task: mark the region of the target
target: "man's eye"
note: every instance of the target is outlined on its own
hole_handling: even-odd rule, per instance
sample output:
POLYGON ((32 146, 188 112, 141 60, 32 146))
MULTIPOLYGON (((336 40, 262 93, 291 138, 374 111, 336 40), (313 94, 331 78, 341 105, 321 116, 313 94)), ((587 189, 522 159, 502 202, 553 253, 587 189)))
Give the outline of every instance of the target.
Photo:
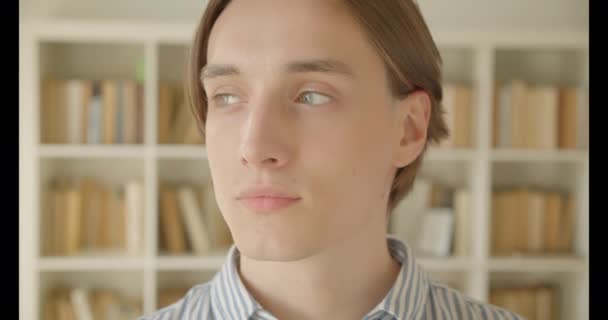
POLYGON ((218 94, 213 97, 214 102, 218 105, 222 106, 234 104, 239 102, 240 100, 238 96, 231 94, 218 94))
POLYGON ((317 92, 309 91, 308 91, 303 93, 298 97, 297 102, 298 102, 311 105, 319 105, 330 102, 331 98, 328 96, 317 92))

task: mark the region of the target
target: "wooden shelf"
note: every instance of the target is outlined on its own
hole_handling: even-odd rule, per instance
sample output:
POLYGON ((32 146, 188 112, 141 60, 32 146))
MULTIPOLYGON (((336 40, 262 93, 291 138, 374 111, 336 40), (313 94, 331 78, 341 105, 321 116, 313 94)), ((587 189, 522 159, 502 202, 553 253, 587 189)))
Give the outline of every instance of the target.
POLYGON ((494 257, 489 260, 489 270, 499 272, 579 272, 584 271, 585 265, 585 261, 583 258, 573 257, 567 257, 494 257))
MULTIPOLYGON (((226 262, 225 252, 204 256, 168 256, 156 251, 159 236, 157 220, 159 206, 157 196, 158 180, 209 180, 208 170, 199 166, 199 160, 207 160, 207 149, 202 145, 157 144, 155 130, 158 124, 157 105, 157 85, 160 80, 179 73, 183 65, 162 54, 176 50, 173 46, 189 47, 195 26, 189 23, 74 20, 31 21, 24 32, 20 66, 23 72, 22 88, 35 88, 30 91, 20 90, 20 222, 20 269, 24 273, 22 297, 27 297, 20 308, 25 314, 25 318, 34 320, 41 310, 40 291, 48 277, 67 278, 78 272, 79 280, 121 281, 114 278, 115 272, 128 271, 126 277, 135 279, 135 290, 142 293, 145 314, 156 310, 158 284, 182 280, 195 273, 212 273, 226 262), (144 89, 144 145, 73 145, 39 144, 39 79, 45 72, 43 61, 45 46, 52 49, 56 45, 72 53, 67 61, 78 60, 77 66, 88 67, 88 60, 71 47, 108 46, 108 51, 129 51, 122 46, 135 47, 142 56, 145 70, 144 89), (145 235, 145 257, 108 256, 82 257, 39 257, 41 185, 56 173, 89 172, 117 183, 138 173, 144 184, 144 203, 146 221, 142 228, 145 235), (115 166, 102 165, 110 158, 115 166)), ((576 51, 576 56, 586 56, 588 48, 587 32, 562 31, 498 30, 433 30, 437 44, 451 59, 452 65, 445 68, 453 79, 464 79, 474 85, 479 107, 475 116, 474 149, 447 149, 431 147, 425 157, 423 168, 432 178, 443 178, 447 184, 466 185, 471 191, 471 256, 441 259, 418 257, 418 261, 426 271, 455 277, 471 297, 486 302, 493 274, 512 273, 516 276, 554 273, 558 276, 588 275, 588 150, 538 151, 534 150, 493 149, 491 145, 492 127, 492 93, 495 80, 499 78, 497 63, 506 71, 509 66, 499 61, 506 49, 508 58, 522 51, 554 51, 561 57, 563 50, 576 51), (536 257, 489 257, 486 243, 491 237, 490 199, 493 188, 501 183, 508 185, 520 183, 522 179, 576 191, 580 204, 574 234, 578 257, 566 256, 536 257)), ((588 297, 586 283, 568 292, 567 309, 578 319, 585 319, 588 297)), ((101 71, 92 67, 82 75, 101 71)))
POLYGON ((145 157, 145 147, 138 145, 113 145, 109 146, 99 145, 41 145, 39 148, 39 156, 42 158, 143 158, 145 157))
POLYGON ((226 261, 226 257, 221 255, 217 255, 215 256, 202 257, 190 256, 172 257, 166 256, 162 256, 156 259, 156 266, 158 270, 166 271, 177 270, 219 270, 226 261))
POLYGON ((540 150, 528 150, 506 149, 494 149, 491 154, 492 161, 497 162, 551 162, 558 163, 556 162, 571 163, 581 163, 588 159, 588 151, 570 150, 544 151, 540 150))
POLYGON ((46 257, 38 259, 38 269, 41 271, 111 271, 122 270, 143 270, 145 264, 145 260, 141 258, 111 257, 46 257))
POLYGON ((454 161, 463 162, 472 161, 475 156, 477 151, 474 149, 458 149, 436 148, 432 147, 427 150, 428 154, 425 154, 425 160, 435 162, 442 161, 454 161))
POLYGON ((207 159, 207 152, 205 146, 191 145, 159 145, 157 148, 157 157, 165 159, 207 159))

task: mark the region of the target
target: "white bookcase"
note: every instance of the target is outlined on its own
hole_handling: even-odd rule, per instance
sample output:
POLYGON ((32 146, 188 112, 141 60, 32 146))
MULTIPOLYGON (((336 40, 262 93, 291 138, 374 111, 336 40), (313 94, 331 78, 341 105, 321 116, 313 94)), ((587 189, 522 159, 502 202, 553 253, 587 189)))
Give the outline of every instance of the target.
MULTIPOLYGON (((184 69, 185 51, 193 35, 194 24, 117 21, 45 21, 25 21, 20 50, 20 319, 40 319, 43 292, 57 283, 113 286, 130 295, 142 297, 144 313, 155 311, 158 288, 174 284, 192 284, 208 280, 224 261, 223 255, 208 257, 164 257, 158 255, 158 181, 173 180, 198 182, 209 181, 205 149, 199 146, 157 145, 157 81, 179 81, 184 69), (117 183, 129 177, 143 178, 145 195, 145 249, 142 257, 40 257, 39 219, 41 210, 40 193, 41 184, 55 174, 77 174, 86 173, 117 183), (39 143, 40 77, 47 74, 95 78, 112 77, 133 78, 138 59, 143 59, 145 73, 144 88, 145 117, 144 143, 140 145, 49 145, 39 143)), ((546 279, 561 285, 560 319, 588 319, 588 215, 589 167, 587 150, 543 152, 539 151, 497 150, 492 149, 492 93, 494 81, 518 77, 534 82, 588 85, 588 34, 584 32, 540 32, 533 30, 433 30, 444 59, 444 80, 470 83, 474 88, 476 102, 474 147, 468 150, 431 149, 426 158, 423 173, 452 185, 468 186, 472 192, 471 231, 471 256, 442 259, 421 259, 422 265, 437 278, 454 283, 470 296, 487 302, 490 285, 506 281, 513 282, 546 279), (513 185, 531 183, 571 190, 576 196, 575 257, 535 258, 494 258, 489 255, 492 187, 513 185)))

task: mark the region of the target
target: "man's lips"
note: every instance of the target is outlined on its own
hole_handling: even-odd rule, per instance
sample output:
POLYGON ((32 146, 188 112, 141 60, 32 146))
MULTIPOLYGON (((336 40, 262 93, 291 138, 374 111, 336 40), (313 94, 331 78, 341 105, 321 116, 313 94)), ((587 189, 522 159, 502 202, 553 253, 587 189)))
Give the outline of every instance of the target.
POLYGON ((290 206, 296 203, 302 199, 300 198, 287 198, 283 197, 261 196, 256 197, 247 197, 238 199, 238 201, 248 208, 255 211, 273 211, 285 208, 290 206))

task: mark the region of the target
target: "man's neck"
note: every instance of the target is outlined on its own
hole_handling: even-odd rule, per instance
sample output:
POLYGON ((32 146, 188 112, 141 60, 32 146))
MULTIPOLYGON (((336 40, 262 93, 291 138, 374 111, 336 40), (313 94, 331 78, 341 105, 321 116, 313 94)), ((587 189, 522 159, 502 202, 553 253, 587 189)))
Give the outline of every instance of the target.
POLYGON ((382 301, 393 285, 400 271, 400 264, 392 259, 387 245, 386 234, 382 232, 376 234, 368 233, 363 237, 359 234, 316 255, 296 262, 254 261, 242 255, 240 261, 240 273, 243 283, 258 302, 268 311, 280 319, 360 319, 382 301))

